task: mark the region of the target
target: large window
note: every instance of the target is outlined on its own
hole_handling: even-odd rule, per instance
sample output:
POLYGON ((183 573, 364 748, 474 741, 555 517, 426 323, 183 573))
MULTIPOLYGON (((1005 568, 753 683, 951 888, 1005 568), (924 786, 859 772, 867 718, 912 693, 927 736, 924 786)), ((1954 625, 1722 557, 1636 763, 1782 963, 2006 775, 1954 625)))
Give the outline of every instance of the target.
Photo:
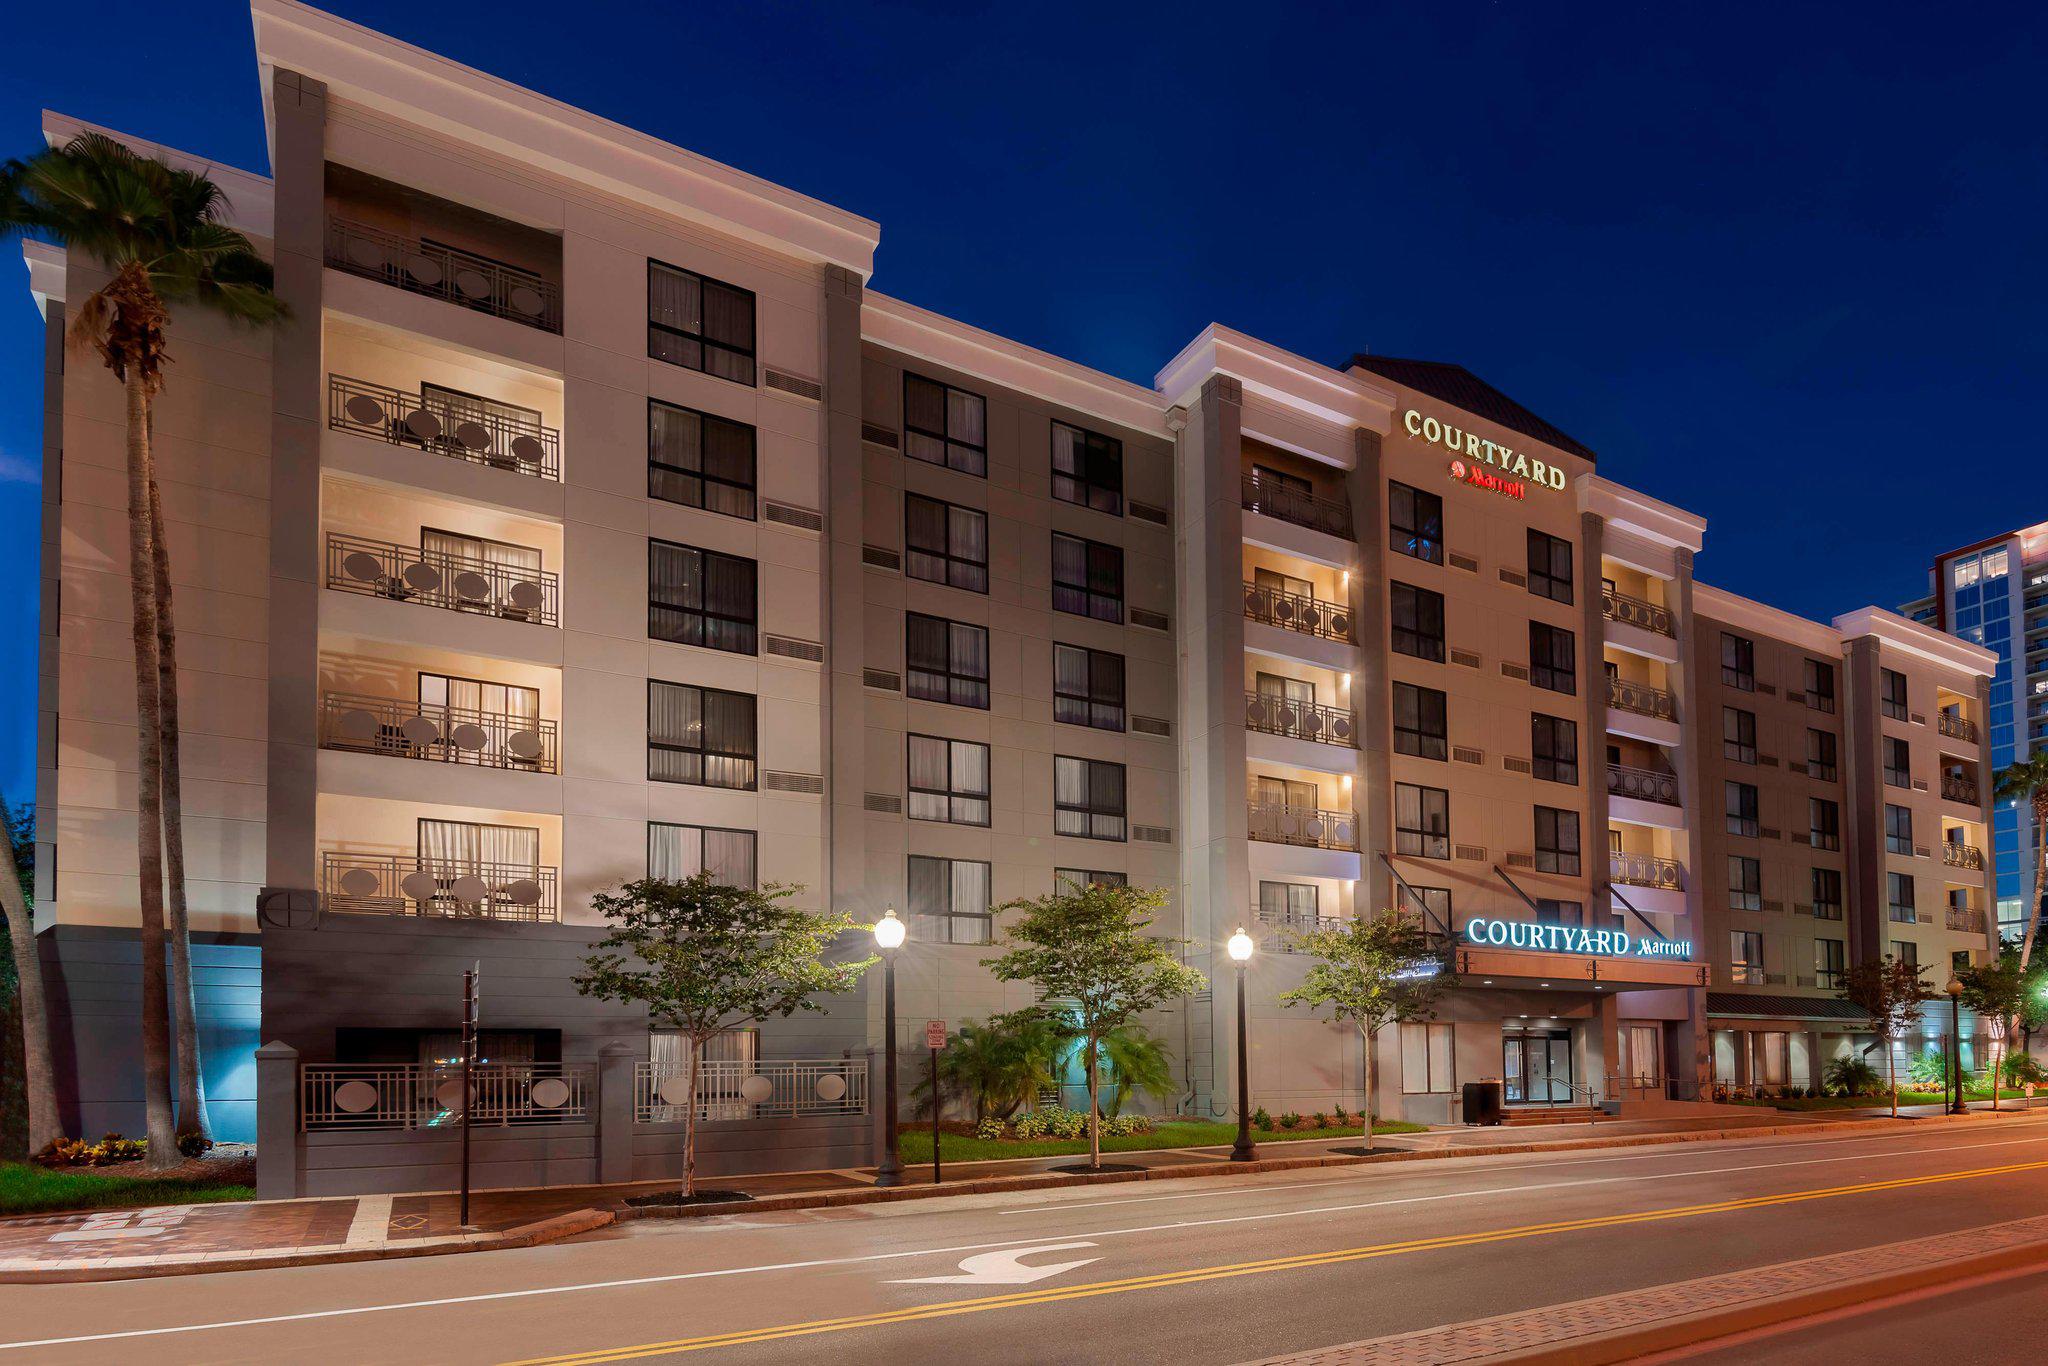
POLYGON ((1056 533, 1052 537, 1053 603, 1055 610, 1112 622, 1122 622, 1124 610, 1124 560, 1122 547, 1056 533))
POLYGON ((1761 985, 1764 981, 1764 957, 1763 936, 1761 932, 1736 930, 1730 932, 1730 959, 1731 979, 1732 983, 1761 985))
POLYGON ((1729 907, 1734 910, 1762 911, 1761 885, 1761 865, 1758 859, 1731 855, 1728 859, 1729 907))
POLYGON ((1403 1023, 1400 1027, 1402 1070, 1402 1089, 1405 1094, 1448 1094, 1454 1092, 1455 1082, 1453 1026, 1449 1023, 1403 1023))
POLYGON ((1052 497, 1114 515, 1123 514, 1123 444, 1118 440, 1054 420, 1051 425, 1052 497))
POLYGON ((1885 668, 1880 670, 1880 701, 1882 714, 1886 717, 1901 720, 1908 720, 1907 680, 1901 672, 1885 668))
POLYGON ((1840 847, 1840 815, 1838 803, 1829 799, 1809 798, 1810 847, 1837 851, 1840 847))
POLYGON ((1816 977, 1815 986, 1825 989, 1836 990, 1841 989, 1846 972, 1846 942, 1839 939, 1816 939, 1814 943, 1816 977))
POLYGON ((1844 919, 1843 900, 1843 878, 1840 870, 1816 867, 1811 869, 1811 911, 1815 919, 1840 920, 1844 919))
POLYGON ((744 654, 756 653, 756 566, 753 561, 702 549, 655 540, 649 540, 649 635, 655 639, 744 654))
POLYGON ((1837 737, 1832 733, 1808 728, 1807 732, 1806 763, 1808 776, 1833 782, 1838 777, 1838 758, 1837 737))
POLYGON ((749 888, 757 887, 757 836, 755 831, 655 822, 648 822, 648 876, 659 880, 680 880, 705 871, 725 885, 749 888))
POLYGON ((1575 637, 1572 632, 1532 620, 1529 632, 1530 651, 1529 680, 1532 685, 1566 694, 1576 694, 1575 637))
POLYGON ((1889 919, 1896 923, 1915 923, 1917 919, 1915 881, 1912 875, 1888 871, 1886 878, 1889 919))
POLYGON ((1443 691, 1397 682, 1393 686, 1393 725, 1395 752, 1430 759, 1443 760, 1448 758, 1446 696, 1443 691))
POLYGON ((1832 664, 1808 658, 1804 662, 1804 690, 1808 706, 1824 712, 1833 713, 1836 709, 1835 670, 1832 664))
POLYGON ((1532 528, 1527 531, 1528 568, 1527 587, 1531 593, 1568 605, 1573 601, 1574 589, 1572 550, 1570 542, 1532 528))
POLYGON ((988 710, 990 700, 988 631, 985 627, 907 612, 905 630, 906 696, 919 699, 988 710))
POLYGON ((1120 871, 1067 868, 1055 868, 1055 890, 1060 890, 1069 885, 1077 890, 1095 886, 1120 888, 1129 886, 1128 874, 1120 871))
POLYGON ((1445 659, 1445 616, 1443 595, 1395 580, 1390 586, 1391 614, 1391 648, 1395 652, 1437 662, 1445 659))
POLYGON ((1532 713, 1532 774, 1538 779, 1567 784, 1577 784, 1579 776, 1576 722, 1569 719, 1532 713))
POLYGON ((934 942, 962 944, 987 944, 992 941, 991 864, 984 862, 912 855, 909 859, 909 907, 919 938, 934 942))
POLYGON ((1064 756, 1055 756, 1055 829, 1058 834, 1086 838, 1119 841, 1126 839, 1126 772, 1123 764, 1064 756))
POLYGON ((988 827, 991 820, 991 780, 990 747, 985 744, 910 733, 907 738, 908 814, 911 819, 988 827))
POLYGON ((1319 916, 1319 893, 1317 885, 1264 880, 1258 883, 1258 911, 1261 919, 1273 923, 1313 924, 1319 916))
POLYGON ((1750 639, 1725 632, 1721 634, 1722 678, 1724 685, 1746 691, 1753 691, 1755 687, 1754 644, 1750 639))
POLYGON ((1395 788, 1396 850, 1399 855, 1446 860, 1450 859, 1450 845, 1447 790, 1404 783, 1397 783, 1395 788))
POLYGON ((1754 713, 1740 708, 1724 707, 1724 757, 1734 762, 1751 765, 1757 763, 1756 718, 1754 713))
POLYGON ((1755 837, 1760 833, 1758 790, 1753 784, 1730 781, 1725 783, 1725 805, 1726 831, 1731 834, 1755 837))
POLYGON ((905 575, 983 594, 989 590, 987 513, 913 494, 905 494, 905 575))
POLYGON ((981 477, 987 474, 986 405, 983 396, 907 373, 904 378, 904 417, 903 450, 908 457, 981 477))
POLYGON ((656 261, 649 261, 649 357, 748 385, 755 384, 755 297, 752 292, 656 261))
POLYGON ((1888 853, 1911 856, 1913 852, 1912 813, 1910 808, 1886 803, 1884 810, 1886 848, 1888 853))
POLYGON ((1395 481, 1389 485, 1389 546, 1393 551, 1432 563, 1442 564, 1444 555, 1442 540, 1443 505, 1441 497, 1395 481))
POLYGON ((1580 815, 1575 811, 1538 806, 1534 808, 1535 848, 1536 871, 1576 877, 1581 872, 1580 815))
POLYGON ((1055 642, 1054 649, 1054 697, 1056 721, 1121 732, 1126 728, 1125 695, 1125 658, 1119 654, 1055 642))
POLYGON ((1893 737, 1881 737, 1882 759, 1884 781, 1887 785, 1900 788, 1911 788, 1910 765, 1910 747, 1906 740, 1893 737))
POLYGON ((756 431, 749 425, 649 399, 649 495, 657 499, 750 520, 756 518, 756 431))
POLYGON ((756 786, 757 750, 755 698, 749 695, 650 679, 648 709, 648 778, 655 781, 751 790, 756 786))

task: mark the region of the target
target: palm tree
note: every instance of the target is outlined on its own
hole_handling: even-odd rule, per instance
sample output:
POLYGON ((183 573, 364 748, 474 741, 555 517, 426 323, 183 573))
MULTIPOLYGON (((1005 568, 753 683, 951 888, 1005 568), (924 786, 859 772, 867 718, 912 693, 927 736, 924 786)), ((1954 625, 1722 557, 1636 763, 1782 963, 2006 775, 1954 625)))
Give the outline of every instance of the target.
MULTIPOLYGON (((1055 1026, 1037 1012, 1028 1010, 992 1016, 982 1024, 965 1023, 951 1036, 938 1061, 940 1091, 971 1096, 976 1126, 989 1116, 1004 1120, 1033 1099, 1052 1074, 1052 1064, 1063 1042, 1055 1026)), ((930 1082, 919 1081, 912 1095, 922 1110, 930 1107, 930 1082)))
POLYGON ((96 133, 0 168, 0 234, 35 233, 55 239, 111 271, 110 281, 78 304, 68 329, 72 346, 92 348, 122 385, 125 398, 132 630, 138 721, 138 850, 143 1077, 150 1164, 174 1165, 177 1134, 204 1132, 184 908, 181 809, 166 803, 165 696, 175 696, 175 674, 166 683, 164 643, 169 628, 168 569, 159 574, 160 515, 152 516, 152 406, 165 381, 171 308, 184 304, 246 323, 272 323, 285 312, 270 288, 271 271, 246 237, 223 222, 227 207, 222 190, 204 175, 171 167, 96 133), (172 1109, 170 1020, 176 1010, 180 1043, 178 1119, 172 1109), (179 880, 171 895, 180 919, 166 927, 164 886, 166 841, 179 880), (177 982, 175 991, 166 976, 167 928, 177 982))
POLYGON ((43 981, 24 881, 15 854, 16 817, 0 799, 0 911, 4 913, 16 976, 16 989, 23 1039, 23 1074, 27 1106, 27 1151, 31 1156, 62 1135, 57 1112, 43 981))
POLYGON ((2001 801, 2026 801, 2030 804, 2034 820, 2036 859, 2035 877, 2036 901, 2034 910, 2022 925, 2020 939, 2020 968, 2024 973, 2040 925, 2042 901, 2048 898, 2048 750, 2043 750, 2007 766, 1996 773, 1994 781, 1994 799, 2001 801))
POLYGON ((1172 1071, 1172 1058, 1164 1040, 1140 1024, 1133 1024, 1105 1035, 1102 1041, 1102 1053, 1110 1072, 1111 1094, 1106 1110, 1111 1117, 1118 1116, 1134 1091, 1142 1091, 1159 1099, 1170 1097, 1176 1089, 1172 1071))

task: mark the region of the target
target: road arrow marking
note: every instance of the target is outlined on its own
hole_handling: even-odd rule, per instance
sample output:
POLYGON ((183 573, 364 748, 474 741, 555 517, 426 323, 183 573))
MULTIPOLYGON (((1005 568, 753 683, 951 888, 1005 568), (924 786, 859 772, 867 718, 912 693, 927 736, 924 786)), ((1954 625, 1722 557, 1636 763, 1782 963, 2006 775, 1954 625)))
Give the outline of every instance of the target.
POLYGON ((1012 1286, 1029 1284, 1094 1263, 1101 1258, 1087 1258, 1040 1266, 1023 1266, 1021 1259, 1031 1255, 1097 1246, 1093 1242, 1079 1241, 987 1252, 967 1257, 959 1263, 963 1274, 908 1279, 889 1282, 895 1284, 1012 1286))

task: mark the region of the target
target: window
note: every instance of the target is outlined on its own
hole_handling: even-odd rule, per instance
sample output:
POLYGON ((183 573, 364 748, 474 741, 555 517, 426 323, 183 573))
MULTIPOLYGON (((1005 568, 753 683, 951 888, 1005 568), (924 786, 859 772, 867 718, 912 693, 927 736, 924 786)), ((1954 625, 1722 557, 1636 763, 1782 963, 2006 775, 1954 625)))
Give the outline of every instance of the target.
POLYGON ((1725 783, 1725 811, 1727 833, 1755 837, 1761 832, 1758 809, 1758 788, 1752 784, 1729 781, 1725 783))
POLYGON ((1816 919, 1843 920, 1843 874, 1838 870, 1817 867, 1811 869, 1811 882, 1812 914, 1816 919))
POLYGON ((1808 729, 1807 734, 1806 761, 1808 775, 1819 779, 1834 781, 1838 775, 1837 737, 1831 732, 1808 729))
POLYGON ((1724 757, 1735 762, 1753 765, 1757 762, 1755 715, 1750 711, 1724 706, 1724 757))
POLYGON ((1913 852, 1912 814, 1909 808, 1886 803, 1884 811, 1886 847, 1888 853, 1911 856, 1913 852))
POLYGON ((907 576, 984 594, 988 592, 988 537, 986 513, 914 494, 905 494, 905 550, 904 571, 907 576))
POLYGON ((1319 914, 1319 888, 1314 884, 1301 884, 1261 880, 1258 885, 1258 912, 1261 920, 1273 923, 1313 924, 1319 914))
POLYGON ((1126 770, 1123 764, 1064 756, 1055 756, 1055 833, 1093 839, 1120 841, 1126 840, 1126 770))
POLYGON ((1061 885, 1070 884, 1076 889, 1097 886, 1122 888, 1129 885, 1127 874, 1119 871, 1089 870, 1070 868, 1055 868, 1056 891, 1061 885))
POLYGON ((1439 662, 1445 658, 1444 599, 1441 594, 1394 580, 1390 585, 1391 602, 1392 648, 1394 652, 1439 662))
POLYGON ((1528 567, 1527 588, 1533 594, 1567 604, 1573 603, 1573 576, 1572 547, 1569 542, 1532 528, 1527 533, 1528 567))
POLYGON ((1662 1040, 1662 1026, 1655 1024, 1631 1024, 1623 1027, 1620 1040, 1623 1047, 1623 1083, 1639 1087, 1654 1086, 1664 1076, 1662 1040))
POLYGON ((1576 785, 1579 779, 1576 723, 1572 720, 1540 714, 1532 714, 1532 773, 1537 779, 1576 785))
POLYGON ((1402 1071, 1402 1087, 1404 1094, 1448 1094, 1453 1092, 1455 1084, 1453 1026, 1448 1023, 1403 1023, 1400 1027, 1402 1071))
POLYGON ((1906 678, 1902 673, 1887 668, 1880 670, 1880 702, 1882 714, 1886 717, 1901 720, 1908 719, 1907 687, 1906 678))
POLYGON ((991 823, 991 777, 990 748, 987 744, 947 739, 914 733, 907 736, 908 818, 986 827, 991 823))
POLYGON ((1124 607, 1123 551, 1120 547, 1056 533, 1052 536, 1053 604, 1055 610, 1112 622, 1122 622, 1124 607))
POLYGON ((649 497, 749 520, 756 518, 756 431, 749 425, 649 399, 649 497))
POLYGON ((1396 805, 1396 851, 1399 855, 1446 860, 1450 858, 1448 795, 1447 790, 1398 782, 1395 789, 1396 805))
POLYGON ((756 699, 749 695, 650 679, 648 709, 648 778, 657 781, 750 790, 756 786, 756 699))
POLYGON ((1745 691, 1753 691, 1755 686, 1754 669, 1754 643, 1749 639, 1725 632, 1721 636, 1722 668, 1722 681, 1725 685, 1745 691))
POLYGON ((907 697, 983 709, 989 708, 989 642, 987 628, 909 612, 905 624, 906 692, 907 697))
POLYGON ((1579 812, 1538 806, 1534 810, 1536 871, 1576 877, 1581 872, 1579 812))
POLYGON ((908 373, 904 377, 904 417, 903 450, 908 457, 983 478, 987 477, 986 406, 982 396, 908 373))
POLYGON ((1575 660, 1575 638, 1572 632, 1532 620, 1529 631, 1530 651, 1530 685, 1570 695, 1576 693, 1575 660))
POLYGON ((1393 719, 1395 752, 1429 759, 1444 760, 1448 758, 1446 695, 1443 691, 1397 682, 1393 686, 1393 719))
POLYGON ((1818 939, 1814 941, 1816 986, 1826 989, 1840 989, 1846 969, 1846 942, 1838 939, 1818 939))
POLYGON ((1053 649, 1055 721, 1120 732, 1126 729, 1125 694, 1125 657, 1119 654, 1055 642, 1053 649))
POLYGON ((1551 925, 1584 928, 1583 904, 1578 902, 1543 898, 1538 898, 1535 904, 1536 923, 1540 925, 1551 925))
POLYGON ((1915 881, 1912 875, 1893 872, 1888 872, 1886 876, 1887 898, 1889 917, 1892 922, 1911 924, 1917 921, 1915 881))
POLYGON ((1910 765, 1910 748, 1907 740, 1891 737, 1881 737, 1884 778, 1886 785, 1901 788, 1911 788, 1910 765))
POLYGON ((1836 850, 1840 849, 1840 817, 1838 804, 1833 800, 1814 798, 1809 800, 1810 844, 1813 848, 1836 850))
POLYGON ((755 383, 755 297, 752 292, 678 268, 649 260, 649 320, 648 355, 655 359, 751 386, 755 383))
POLYGON ((1836 710, 1835 669, 1831 664, 1809 658, 1804 661, 1804 687, 1807 705, 1821 711, 1831 713, 1836 710))
POLYGON ((1763 936, 1760 931, 1730 931, 1730 981, 1736 984, 1762 984, 1764 980, 1763 936))
POLYGON ((1389 484, 1390 550, 1432 563, 1443 564, 1442 525, 1442 500, 1439 495, 1425 492, 1396 481, 1389 484))
POLYGON ((1052 467, 1052 497, 1120 517, 1123 510, 1123 454, 1121 441, 1054 420, 1051 426, 1052 467))
POLYGON ((648 822, 648 877, 676 881, 706 871, 725 885, 749 888, 757 887, 757 836, 754 831, 654 822, 648 822))
POLYGON ((455 714, 443 719, 442 730, 447 731, 460 721, 480 719, 479 714, 492 718, 502 718, 517 725, 531 725, 539 716, 538 689, 423 671, 417 677, 417 698, 422 707, 448 711, 455 714))
POLYGON ((1426 927, 1437 926, 1448 932, 1454 924, 1450 889, 1424 886, 1407 885, 1403 890, 1408 894, 1398 899, 1396 903, 1401 909, 1420 911, 1426 927))
POLYGON ((991 884, 990 863, 913 855, 909 859, 909 911, 917 920, 920 937, 936 942, 960 944, 989 944, 992 940, 991 884))
POLYGON ((1762 911, 1761 885, 1761 865, 1758 859, 1732 855, 1728 858, 1729 906, 1731 910, 1762 911))
POLYGON ((756 566, 753 561, 693 547, 649 540, 649 635, 655 639, 750 655, 756 653, 756 566))
POLYGON ((1909 969, 1916 969, 1919 965, 1916 942, 1905 940, 1891 940, 1892 956, 1909 969))

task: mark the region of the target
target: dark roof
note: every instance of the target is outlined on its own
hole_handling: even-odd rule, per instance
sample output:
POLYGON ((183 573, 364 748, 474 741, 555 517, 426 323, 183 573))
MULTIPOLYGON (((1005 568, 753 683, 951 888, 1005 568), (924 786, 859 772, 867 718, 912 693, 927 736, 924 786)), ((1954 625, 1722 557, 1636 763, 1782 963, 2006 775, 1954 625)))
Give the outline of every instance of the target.
POLYGON ((1710 1016, 1821 1020, 1835 1020, 1868 1024, 1870 1019, 1868 1012, 1846 1001, 1834 999, 1708 991, 1706 1013, 1710 1016))
POLYGON ((1338 369, 1360 368, 1426 394, 1506 428, 1516 431, 1589 461, 1597 460, 1595 452, 1476 376, 1461 365, 1362 353, 1353 356, 1338 369))

